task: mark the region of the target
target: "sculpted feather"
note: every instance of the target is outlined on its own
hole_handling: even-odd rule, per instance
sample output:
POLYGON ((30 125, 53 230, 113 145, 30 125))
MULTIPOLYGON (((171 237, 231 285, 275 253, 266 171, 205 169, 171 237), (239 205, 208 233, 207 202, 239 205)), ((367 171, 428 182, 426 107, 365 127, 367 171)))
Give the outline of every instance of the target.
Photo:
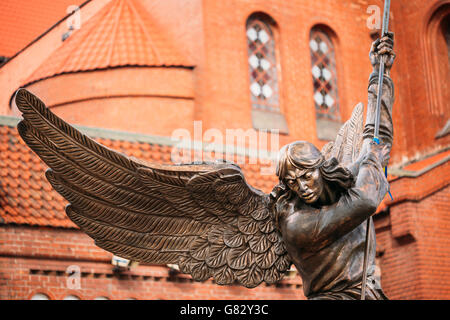
POLYGON ((355 106, 350 119, 346 121, 339 131, 335 141, 327 144, 322 148, 322 153, 326 159, 329 159, 334 156, 342 165, 347 167, 353 163, 357 158, 361 149, 363 140, 364 118, 363 120, 364 106, 361 102, 355 106))

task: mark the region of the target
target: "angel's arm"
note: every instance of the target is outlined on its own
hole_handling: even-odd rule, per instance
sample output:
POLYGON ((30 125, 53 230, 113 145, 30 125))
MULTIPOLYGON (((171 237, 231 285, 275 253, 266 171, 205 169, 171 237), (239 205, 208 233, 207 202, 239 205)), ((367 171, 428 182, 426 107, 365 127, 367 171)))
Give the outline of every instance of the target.
POLYGON ((365 157, 361 162, 358 177, 357 175, 355 186, 342 195, 338 202, 330 206, 322 207, 309 217, 317 217, 316 223, 308 225, 312 226, 311 235, 312 243, 308 243, 315 249, 320 249, 351 231, 374 213, 388 190, 388 183, 383 173, 381 165, 388 152, 388 147, 376 145, 372 143, 368 145, 368 150, 365 157))
POLYGON ((387 36, 374 42, 371 49, 370 56, 371 62, 373 67, 373 71, 369 78, 368 95, 368 103, 366 121, 363 134, 363 150, 366 150, 368 143, 373 140, 375 123, 377 98, 378 92, 379 66, 380 59, 384 54, 386 57, 385 70, 381 103, 380 123, 379 132, 379 137, 382 144, 388 145, 390 151, 392 146, 393 138, 392 108, 394 100, 394 87, 392 79, 390 77, 390 70, 393 64, 395 58, 395 54, 393 51, 393 34, 391 33, 387 36))
MULTIPOLYGON (((392 79, 390 77, 390 73, 395 57, 393 50, 393 34, 389 32, 389 35, 383 38, 378 40, 373 43, 370 52, 370 59, 373 67, 373 71, 369 78, 368 93, 368 103, 366 121, 363 130, 363 140, 361 148, 359 152, 359 157, 347 167, 355 177, 358 175, 360 166, 367 154, 368 146, 374 137, 374 132, 378 91, 379 66, 381 55, 384 54, 386 58, 381 105, 379 134, 380 142, 388 146, 388 156, 392 148, 393 138, 393 131, 392 110, 394 99, 394 87, 392 79)), ((389 155, 383 165, 386 166, 389 159, 389 155)))

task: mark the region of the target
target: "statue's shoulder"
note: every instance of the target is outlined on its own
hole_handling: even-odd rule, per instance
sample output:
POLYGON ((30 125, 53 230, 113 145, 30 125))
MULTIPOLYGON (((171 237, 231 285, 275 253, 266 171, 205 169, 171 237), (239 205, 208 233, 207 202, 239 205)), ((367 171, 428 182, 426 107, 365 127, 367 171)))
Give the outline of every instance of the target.
POLYGON ((287 218, 294 215, 298 217, 308 215, 313 211, 313 208, 304 203, 299 197, 295 195, 291 195, 291 197, 280 197, 277 202, 275 206, 276 212, 280 219, 287 218))

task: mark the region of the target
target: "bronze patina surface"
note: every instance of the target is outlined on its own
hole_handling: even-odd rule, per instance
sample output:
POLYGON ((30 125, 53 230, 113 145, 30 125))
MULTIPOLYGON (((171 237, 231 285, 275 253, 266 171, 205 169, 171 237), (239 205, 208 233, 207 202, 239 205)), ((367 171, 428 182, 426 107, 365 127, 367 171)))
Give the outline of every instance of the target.
MULTIPOLYGON (((293 263, 303 279, 305 295, 310 299, 358 299, 361 292, 366 225, 364 221, 373 214, 389 189, 382 167, 387 164, 393 139, 392 110, 394 87, 389 75, 395 56, 393 52, 393 35, 391 34, 372 44, 370 56, 374 71, 369 79, 367 116, 364 124, 362 103, 356 106, 350 119, 342 127, 335 141, 326 145, 321 152, 308 142, 300 141, 289 144, 281 149, 277 169, 279 183, 268 195, 248 185, 239 166, 228 163, 210 163, 179 165, 148 164, 128 157, 101 145, 84 135, 52 113, 39 99, 22 88, 16 93, 16 103, 24 118, 18 125, 19 133, 27 144, 49 167, 46 176, 53 188, 69 201, 66 212, 70 219, 95 240, 96 245, 119 256, 132 260, 156 264, 178 264, 182 272, 190 274, 195 280, 202 281, 212 277, 218 285, 238 283, 249 288, 255 287, 264 282, 271 284, 278 282, 293 263), (377 94, 378 64, 382 55, 387 56, 383 86, 380 131, 381 146, 372 143, 377 94)), ((377 280, 373 277, 375 262, 375 231, 370 241, 367 299, 386 299, 377 280)))

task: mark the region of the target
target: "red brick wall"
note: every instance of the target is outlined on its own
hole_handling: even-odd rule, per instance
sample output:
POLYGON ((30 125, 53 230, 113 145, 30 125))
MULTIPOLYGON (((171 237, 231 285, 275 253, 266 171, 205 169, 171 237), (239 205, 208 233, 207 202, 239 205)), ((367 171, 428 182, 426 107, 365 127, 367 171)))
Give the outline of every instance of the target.
POLYGON ((382 253, 381 259, 382 285, 389 298, 394 299, 447 299, 450 295, 450 275, 448 271, 450 266, 450 201, 450 186, 439 189, 419 201, 405 201, 391 207, 389 215, 375 217, 377 233, 377 251, 382 253))
POLYGON ((429 32, 429 26, 433 21, 433 15, 445 4, 449 5, 450 1, 430 1, 412 0, 410 1, 392 1, 392 9, 394 16, 396 36, 396 49, 398 56, 395 68, 394 79, 396 87, 396 108, 400 111, 394 114, 394 122, 402 122, 402 126, 395 128, 395 144, 403 157, 414 157, 449 145, 449 139, 435 139, 435 135, 443 126, 450 116, 450 109, 448 101, 439 107, 443 110, 438 112, 435 103, 438 93, 449 79, 439 79, 435 82, 430 82, 433 78, 437 77, 440 70, 446 67, 441 65, 433 65, 433 61, 436 57, 436 34, 429 32))
POLYGON ((450 275, 449 271, 450 261, 450 189, 448 185, 447 187, 439 191, 417 204, 415 213, 417 218, 416 228, 417 238, 421 240, 418 244, 420 262, 418 266, 418 271, 420 275, 421 285, 421 299, 448 299, 450 296, 450 275))
POLYGON ((192 74, 186 75, 184 71, 162 70, 152 71, 141 67, 142 75, 130 74, 133 68, 62 75, 35 83, 29 88, 48 104, 61 106, 56 112, 70 122, 80 124, 168 136, 174 128, 183 127, 191 131, 193 120, 203 120, 203 131, 213 127, 221 130, 238 128, 247 129, 252 128, 248 68, 247 42, 245 26, 247 18, 254 12, 263 11, 274 19, 278 29, 277 43, 280 98, 280 108, 286 118, 290 133, 281 137, 280 145, 296 140, 309 140, 320 148, 325 142, 317 139, 313 94, 309 41, 309 34, 312 27, 318 24, 324 24, 336 34, 335 44, 338 79, 338 88, 342 120, 348 119, 354 106, 359 102, 367 101, 367 80, 371 70, 368 55, 371 43, 370 32, 366 25, 368 0, 307 2, 298 0, 286 2, 254 0, 201 1, 191 0, 182 6, 176 1, 152 2, 144 1, 155 24, 167 31, 170 44, 183 48, 188 62, 195 66, 192 74), (116 95, 127 97, 124 101, 108 98, 116 95), (179 99, 171 102, 175 107, 168 106, 166 97, 179 99), (152 124, 155 114, 164 121, 152 124), (141 96, 154 98, 142 101, 141 96), (186 96, 194 101, 185 101, 186 96), (91 107, 96 112, 87 112, 91 107))
MULTIPOLYGON (((75 124, 149 134, 167 136, 171 136, 173 130, 181 127, 192 131, 194 116, 193 76, 191 68, 164 68, 126 67, 117 69, 103 70, 84 73, 65 74, 37 82, 26 88, 36 95, 59 116, 70 123, 75 124)), ((13 110, 13 115, 21 115, 14 105, 13 110)))
POLYGON ((264 12, 273 18, 278 26, 279 40, 276 45, 280 54, 278 58, 280 73, 280 108, 286 117, 291 135, 281 137, 281 145, 294 140, 308 140, 320 146, 325 143, 317 139, 315 122, 309 41, 309 31, 315 24, 324 24, 334 31, 337 37, 336 55, 342 119, 348 119, 354 106, 359 102, 367 102, 367 82, 371 69, 368 54, 372 41, 366 24, 368 1, 284 1, 272 0, 258 1, 232 0, 228 1, 204 1, 204 23, 205 63, 196 94, 200 92, 200 102, 203 120, 207 128, 212 127, 221 129, 230 128, 251 128, 251 110, 249 86, 247 44, 245 29, 246 20, 254 12, 264 12))
MULTIPOLYGON (((173 70, 147 75, 143 82, 123 69, 108 73, 111 78, 105 81, 101 72, 79 73, 47 80, 31 86, 44 101, 51 104, 55 96, 63 97, 57 99, 66 110, 60 112, 67 120, 81 124, 169 136, 174 128, 181 127, 192 130, 192 120, 203 120, 203 131, 213 127, 221 130, 237 128, 247 129, 252 127, 245 25, 247 18, 254 12, 263 11, 275 20, 278 30, 277 45, 279 70, 280 108, 286 117, 290 133, 281 137, 280 145, 296 140, 309 140, 320 148, 325 142, 317 139, 313 94, 309 41, 309 32, 314 25, 324 24, 336 34, 336 54, 340 105, 342 120, 348 119, 354 106, 360 101, 367 103, 367 80, 371 70, 368 55, 371 42, 370 31, 367 26, 367 6, 376 4, 382 9, 382 1, 370 2, 366 0, 328 0, 308 2, 295 0, 282 3, 278 0, 253 0, 203 1, 191 0, 181 7, 177 1, 152 2, 144 1, 152 18, 157 26, 166 30, 171 43, 182 48, 188 62, 195 66, 189 79, 173 70), (106 87, 115 89, 105 92, 104 96, 118 94, 122 86, 129 92, 120 94, 129 98, 123 101, 108 99, 92 101, 90 91, 100 91, 106 87), (103 115, 100 119, 92 114, 82 119, 76 115, 97 104, 101 106, 96 110, 103 115), (165 97, 186 97, 185 86, 190 86, 188 97, 193 100, 172 101, 176 108, 169 108, 165 97), (77 91, 76 98, 67 93, 65 89, 57 90, 58 82, 70 91, 77 91), (166 121, 149 126, 155 114, 166 121), (138 100, 137 96, 153 95, 154 99, 147 101, 138 100), (117 114, 129 115, 134 112, 141 121, 117 114), (130 106, 131 112, 123 111, 126 105, 130 106), (130 79, 130 83, 121 81, 125 78, 130 79), (82 83, 89 87, 84 91, 82 83), (84 101, 82 106, 75 102, 84 101), (111 105, 111 113, 106 105, 111 105)), ((396 34, 396 50, 398 57, 392 74, 396 88, 396 101, 394 107, 395 140, 391 163, 397 163, 443 147, 449 144, 449 137, 435 140, 435 136, 449 117, 449 106, 444 104, 442 114, 433 114, 433 92, 439 90, 442 85, 429 86, 428 80, 435 73, 427 53, 434 43, 427 29, 438 7, 450 1, 393 1, 390 27, 396 34)))

